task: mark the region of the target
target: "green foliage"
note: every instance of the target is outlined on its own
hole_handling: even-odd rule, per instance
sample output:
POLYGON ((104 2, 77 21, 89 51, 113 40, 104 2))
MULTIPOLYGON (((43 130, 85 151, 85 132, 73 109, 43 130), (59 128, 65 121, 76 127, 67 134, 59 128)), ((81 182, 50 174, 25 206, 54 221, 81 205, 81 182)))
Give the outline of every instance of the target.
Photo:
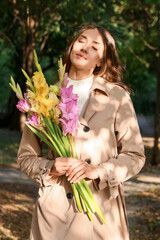
POLYGON ((124 76, 125 81, 135 92, 133 99, 135 106, 138 112, 153 114, 153 109, 155 104, 156 74, 156 60, 160 58, 159 47, 158 15, 159 9, 159 1, 149 0, 134 0, 136 1, 129 0, 125 1, 111 0, 106 1, 102 0, 83 0, 85 1, 73 0, 37 1, 33 0, 17 1, 13 4, 8 0, 0 2, 0 12, 1 16, 0 23, 2 39, 0 43, 0 52, 1 50, 0 63, 1 70, 0 77, 0 83, 6 91, 0 90, 0 111, 5 111, 10 92, 8 84, 11 75, 15 76, 15 78, 23 84, 24 78, 22 80, 19 72, 22 66, 22 59, 26 56, 26 73, 27 71, 28 57, 30 44, 35 45, 36 50, 47 80, 51 83, 57 81, 57 60, 62 57, 72 36, 77 32, 80 26, 86 23, 96 23, 103 26, 110 31, 116 40, 121 61, 126 68, 126 72, 124 76), (143 108, 147 101, 148 109, 143 108), (26 50, 22 49, 22 46, 26 46, 26 50))
POLYGON ((20 133, 18 132, 12 132, 7 129, 0 129, 0 160, 0 164, 15 163, 16 163, 17 153, 19 145, 20 137, 20 133))
POLYGON ((5 112, 7 108, 8 99, 10 95, 11 89, 10 91, 9 82, 11 74, 12 65, 13 59, 13 51, 12 49, 8 47, 4 47, 4 44, 2 40, 0 43, 0 79, 0 112, 5 112))

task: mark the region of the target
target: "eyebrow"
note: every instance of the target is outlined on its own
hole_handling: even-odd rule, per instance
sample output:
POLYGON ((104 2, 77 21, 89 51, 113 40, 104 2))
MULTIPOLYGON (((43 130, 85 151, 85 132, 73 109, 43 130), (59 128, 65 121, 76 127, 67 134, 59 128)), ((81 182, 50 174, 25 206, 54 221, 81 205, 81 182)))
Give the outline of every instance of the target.
MULTIPOLYGON (((84 35, 80 35, 80 37, 82 37, 86 39, 88 38, 84 35)), ((100 43, 96 41, 92 41, 96 44, 99 44, 100 46, 100 43)))

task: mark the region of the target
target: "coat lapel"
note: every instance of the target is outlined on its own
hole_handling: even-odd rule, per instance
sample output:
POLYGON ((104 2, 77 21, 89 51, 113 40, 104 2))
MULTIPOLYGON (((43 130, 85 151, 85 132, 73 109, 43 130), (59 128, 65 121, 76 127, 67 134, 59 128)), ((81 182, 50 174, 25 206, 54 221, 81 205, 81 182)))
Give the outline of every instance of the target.
POLYGON ((100 98, 100 94, 101 94, 108 96, 109 96, 109 89, 106 82, 103 78, 100 77, 94 78, 91 90, 91 92, 88 99, 85 104, 81 112, 80 117, 80 123, 86 126, 89 121, 99 109, 99 107, 101 103, 100 98), (99 94, 96 94, 97 91, 99 94))

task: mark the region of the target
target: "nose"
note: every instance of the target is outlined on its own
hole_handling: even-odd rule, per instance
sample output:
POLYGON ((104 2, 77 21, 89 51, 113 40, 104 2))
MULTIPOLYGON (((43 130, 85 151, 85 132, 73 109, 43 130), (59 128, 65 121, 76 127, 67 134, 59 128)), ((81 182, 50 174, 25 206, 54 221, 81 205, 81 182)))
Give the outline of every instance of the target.
POLYGON ((87 50, 88 48, 87 44, 86 44, 82 46, 81 51, 85 52, 86 53, 89 51, 87 50))

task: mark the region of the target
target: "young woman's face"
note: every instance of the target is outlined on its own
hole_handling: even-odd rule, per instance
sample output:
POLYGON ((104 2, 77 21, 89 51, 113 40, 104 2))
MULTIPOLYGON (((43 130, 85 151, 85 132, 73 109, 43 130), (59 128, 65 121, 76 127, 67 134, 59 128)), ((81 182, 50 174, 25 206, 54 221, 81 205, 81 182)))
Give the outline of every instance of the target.
POLYGON ((104 48, 103 40, 97 29, 89 29, 82 32, 82 33, 75 42, 72 49, 70 56, 71 66, 72 67, 76 68, 78 70, 84 70, 82 71, 88 70, 92 72, 92 74, 96 66, 100 66, 100 60, 101 60, 103 56, 104 48))

